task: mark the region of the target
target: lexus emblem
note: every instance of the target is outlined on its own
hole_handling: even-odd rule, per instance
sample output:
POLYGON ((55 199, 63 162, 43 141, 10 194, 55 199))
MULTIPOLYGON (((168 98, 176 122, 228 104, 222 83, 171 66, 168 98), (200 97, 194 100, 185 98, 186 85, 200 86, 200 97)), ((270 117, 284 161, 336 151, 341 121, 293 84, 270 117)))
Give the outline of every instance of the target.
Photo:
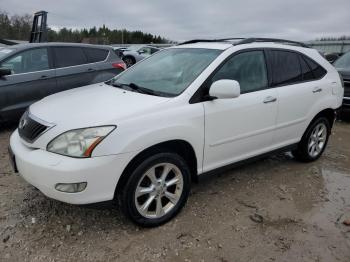
POLYGON ((21 120, 19 124, 19 128, 21 129, 24 129, 27 124, 27 120, 25 118, 21 119, 21 120))

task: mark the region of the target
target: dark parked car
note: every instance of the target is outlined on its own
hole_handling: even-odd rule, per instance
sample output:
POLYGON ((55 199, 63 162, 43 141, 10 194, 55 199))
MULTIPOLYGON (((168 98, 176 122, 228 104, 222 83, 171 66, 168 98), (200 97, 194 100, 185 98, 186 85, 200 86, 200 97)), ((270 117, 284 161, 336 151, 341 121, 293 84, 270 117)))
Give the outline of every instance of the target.
POLYGON ((341 54, 339 53, 328 53, 324 55, 328 62, 333 63, 339 58, 341 54))
POLYGON ((342 76, 344 83, 344 97, 341 112, 344 116, 350 116, 350 52, 347 52, 339 58, 333 64, 340 73, 342 76))
POLYGON ((121 72, 125 69, 125 64, 115 53, 111 47, 82 44, 54 43, 34 43, 32 44, 22 44, 4 48, 0 48, 0 122, 18 119, 28 106, 36 101, 54 93, 86 85, 105 81, 110 79, 121 72))

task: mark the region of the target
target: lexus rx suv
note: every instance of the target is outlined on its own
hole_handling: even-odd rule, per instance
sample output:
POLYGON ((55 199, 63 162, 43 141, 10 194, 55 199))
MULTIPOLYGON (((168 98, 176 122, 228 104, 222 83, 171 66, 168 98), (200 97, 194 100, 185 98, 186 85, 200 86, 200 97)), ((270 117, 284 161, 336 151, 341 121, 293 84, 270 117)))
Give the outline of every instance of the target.
POLYGON ((29 105, 51 94, 70 89, 83 86, 94 83, 103 82, 110 79, 121 72, 125 69, 125 64, 115 53, 111 47, 84 44, 58 43, 31 43, 27 44, 21 44, 0 49, 0 122, 11 121, 18 120, 29 105))
POLYGON ((48 197, 72 204, 85 204, 113 200, 117 200, 125 214, 134 222, 143 226, 156 226, 167 222, 179 212, 188 198, 192 181, 206 173, 210 173, 230 167, 238 162, 276 151, 291 151, 296 159, 305 162, 316 161, 325 150, 335 117, 335 112, 342 104, 344 90, 338 71, 315 50, 296 42, 273 39, 244 39, 239 41, 219 40, 202 40, 192 41, 162 50, 123 72, 109 81, 51 95, 32 105, 20 121, 18 129, 11 136, 9 150, 12 164, 22 177, 48 197))

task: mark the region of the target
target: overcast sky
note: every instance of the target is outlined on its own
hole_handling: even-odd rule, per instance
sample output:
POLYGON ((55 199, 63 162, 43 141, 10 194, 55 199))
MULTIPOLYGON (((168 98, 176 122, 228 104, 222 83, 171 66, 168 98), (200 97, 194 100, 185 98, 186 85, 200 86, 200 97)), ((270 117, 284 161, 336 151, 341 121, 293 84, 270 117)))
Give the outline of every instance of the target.
POLYGON ((0 8, 10 14, 22 14, 27 13, 31 14, 39 10, 48 10, 48 25, 53 28, 66 27, 79 28, 106 25, 110 28, 124 28, 130 30, 140 30, 165 37, 169 39, 178 41, 199 38, 238 37, 258 36, 265 37, 276 37, 299 40, 310 40, 324 36, 333 36, 350 35, 350 0, 205 0, 129 0, 123 1, 109 0, 0 0, 0 8))

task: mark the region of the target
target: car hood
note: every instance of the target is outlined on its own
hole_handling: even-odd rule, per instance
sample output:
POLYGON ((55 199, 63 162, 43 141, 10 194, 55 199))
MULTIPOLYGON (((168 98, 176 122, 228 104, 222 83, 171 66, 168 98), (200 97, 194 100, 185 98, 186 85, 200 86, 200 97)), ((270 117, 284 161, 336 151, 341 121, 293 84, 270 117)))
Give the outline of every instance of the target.
POLYGON ((162 103, 170 100, 170 98, 159 97, 125 90, 102 83, 100 83, 74 89, 55 94, 47 97, 34 104, 30 108, 30 113, 39 118, 47 122, 57 125, 63 125, 72 128, 76 128, 112 124, 117 124, 118 121, 128 118, 136 114, 147 113, 148 110, 153 110, 162 103))

